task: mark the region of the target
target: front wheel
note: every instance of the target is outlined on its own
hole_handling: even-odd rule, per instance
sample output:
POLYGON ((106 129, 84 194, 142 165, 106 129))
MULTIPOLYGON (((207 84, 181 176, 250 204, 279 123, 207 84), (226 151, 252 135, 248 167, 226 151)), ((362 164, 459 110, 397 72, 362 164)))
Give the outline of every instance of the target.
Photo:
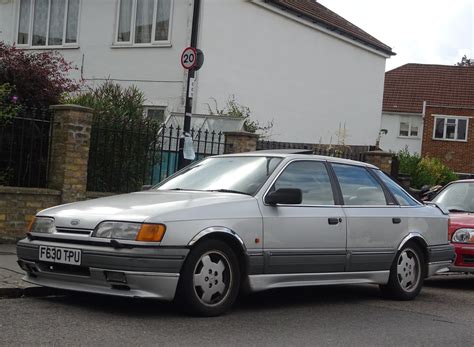
POLYGON ((178 292, 178 299, 185 310, 193 314, 204 316, 214 316, 222 314, 230 308, 236 299, 240 286, 240 272, 237 257, 230 247, 224 242, 217 240, 209 240, 197 245, 189 254, 181 272, 181 277, 178 292))
POLYGON ((423 255, 419 247, 413 243, 407 243, 397 254, 390 271, 389 283, 381 286, 382 293, 387 297, 398 300, 410 300, 415 298, 419 293, 423 285, 424 279, 426 277, 424 260, 423 255))

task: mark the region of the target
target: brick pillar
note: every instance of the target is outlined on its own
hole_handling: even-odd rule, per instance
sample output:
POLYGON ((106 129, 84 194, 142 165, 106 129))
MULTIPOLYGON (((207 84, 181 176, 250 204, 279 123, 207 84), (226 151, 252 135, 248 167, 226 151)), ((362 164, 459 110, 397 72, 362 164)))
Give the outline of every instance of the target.
POLYGON ((225 154, 248 152, 255 151, 257 147, 257 142, 260 135, 252 133, 244 132, 225 132, 225 154))
POLYGON ((386 173, 391 174, 392 160, 392 159, 394 155, 393 153, 376 150, 378 151, 373 151, 365 152, 364 155, 364 160, 365 162, 376 166, 386 173))
POLYGON ((49 188, 61 191, 61 203, 67 203, 82 200, 86 198, 87 174, 92 118, 92 109, 75 105, 56 105, 49 107, 54 113, 54 122, 52 134, 51 159, 49 175, 49 188))

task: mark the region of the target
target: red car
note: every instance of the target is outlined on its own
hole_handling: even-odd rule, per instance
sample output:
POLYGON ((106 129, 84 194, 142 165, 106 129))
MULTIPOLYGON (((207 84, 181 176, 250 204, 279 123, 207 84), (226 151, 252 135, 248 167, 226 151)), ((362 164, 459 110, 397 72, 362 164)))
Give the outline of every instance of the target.
POLYGON ((455 247, 456 257, 454 265, 451 267, 451 271, 470 272, 474 272, 474 179, 463 180, 452 182, 442 189, 432 201, 449 211, 450 218, 449 222, 448 237, 451 242, 455 247))

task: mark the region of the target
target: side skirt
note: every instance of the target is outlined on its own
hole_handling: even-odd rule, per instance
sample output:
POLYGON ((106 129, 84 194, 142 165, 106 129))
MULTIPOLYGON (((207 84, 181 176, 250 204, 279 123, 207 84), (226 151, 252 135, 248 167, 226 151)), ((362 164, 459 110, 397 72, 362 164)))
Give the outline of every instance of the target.
POLYGON ((306 286, 328 285, 347 284, 386 284, 389 279, 389 270, 385 271, 351 272, 325 273, 306 273, 284 274, 273 274, 251 275, 249 277, 249 282, 251 291, 261 291, 276 288, 306 286))

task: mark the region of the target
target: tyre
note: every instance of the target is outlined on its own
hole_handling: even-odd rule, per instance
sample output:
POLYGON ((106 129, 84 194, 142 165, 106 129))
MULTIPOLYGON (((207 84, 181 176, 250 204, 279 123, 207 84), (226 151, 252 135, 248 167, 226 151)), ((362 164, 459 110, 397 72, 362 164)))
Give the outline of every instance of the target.
POLYGON ((177 295, 177 299, 184 310, 192 314, 202 316, 217 316, 229 310, 235 301, 239 291, 240 285, 240 271, 237 257, 231 248, 224 242, 217 240, 206 240, 192 249, 187 258, 181 272, 177 295))
POLYGON ((422 251, 415 243, 409 242, 398 252, 390 270, 390 274, 388 284, 380 286, 383 294, 389 298, 397 300, 413 300, 419 293, 423 285, 424 279, 426 276, 426 271, 424 257, 422 251))

